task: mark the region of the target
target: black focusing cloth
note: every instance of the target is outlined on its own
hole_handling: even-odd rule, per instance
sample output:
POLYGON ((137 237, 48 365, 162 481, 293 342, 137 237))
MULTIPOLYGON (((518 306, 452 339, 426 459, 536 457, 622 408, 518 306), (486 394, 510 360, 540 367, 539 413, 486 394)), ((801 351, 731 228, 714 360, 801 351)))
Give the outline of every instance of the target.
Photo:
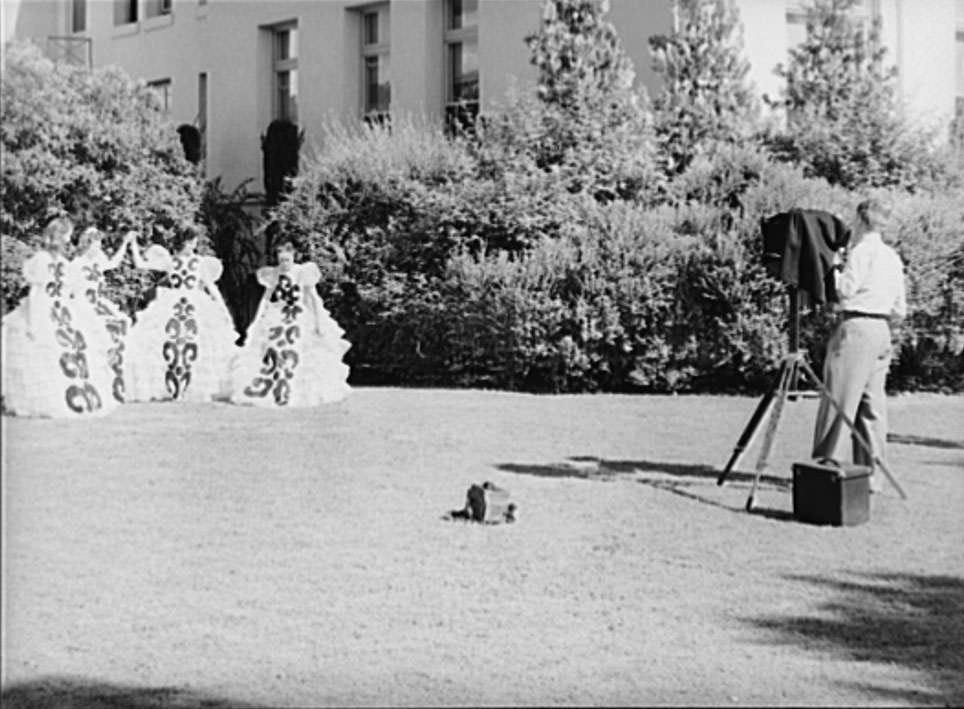
POLYGON ((822 304, 839 302, 834 280, 833 261, 835 252, 849 243, 851 231, 838 217, 822 210, 794 209, 762 220, 761 224, 765 264, 770 275, 806 293, 813 302, 822 304))

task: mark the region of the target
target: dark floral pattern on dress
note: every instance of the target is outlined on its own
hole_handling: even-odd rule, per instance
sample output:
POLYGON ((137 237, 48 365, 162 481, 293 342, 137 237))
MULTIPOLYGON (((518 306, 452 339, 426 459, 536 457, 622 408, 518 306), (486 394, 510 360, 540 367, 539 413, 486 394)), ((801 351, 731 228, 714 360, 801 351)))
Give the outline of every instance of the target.
MULTIPOLYGON (((173 306, 173 312, 165 327, 167 338, 162 346, 162 354, 167 367, 165 374, 165 383, 168 393, 176 400, 184 397, 191 383, 193 363, 198 359, 199 350, 197 341, 198 325, 195 315, 195 306, 189 302, 187 297, 182 296, 173 306)), ((199 281, 197 274, 200 259, 196 256, 187 257, 174 256, 174 267, 167 277, 171 288, 192 290, 198 287, 199 281)))
POLYGON ((262 366, 258 374, 244 390, 245 395, 252 397, 265 397, 271 395, 277 405, 284 406, 289 403, 291 394, 291 384, 300 359, 296 348, 302 332, 296 320, 304 310, 301 305, 302 291, 301 285, 295 282, 286 274, 281 274, 269 298, 269 303, 280 310, 282 324, 269 328, 267 347, 262 359, 262 366))
POLYGON ((112 395, 120 403, 125 402, 125 386, 123 372, 125 341, 128 329, 128 322, 123 318, 118 318, 107 297, 104 276, 99 264, 91 263, 82 267, 82 273, 87 285, 84 291, 85 297, 94 308, 97 315, 106 319, 106 327, 111 339, 112 344, 107 353, 108 357, 108 364, 113 374, 112 387, 112 395))
POLYGON ((46 284, 45 291, 54 298, 50 314, 55 328, 55 339, 63 350, 59 360, 61 371, 71 382, 65 391, 65 402, 70 410, 79 413, 91 413, 101 408, 103 404, 99 393, 90 381, 90 373, 86 353, 87 345, 83 334, 72 326, 72 317, 69 307, 61 300, 64 286, 65 261, 54 261, 49 267, 53 278, 46 284))

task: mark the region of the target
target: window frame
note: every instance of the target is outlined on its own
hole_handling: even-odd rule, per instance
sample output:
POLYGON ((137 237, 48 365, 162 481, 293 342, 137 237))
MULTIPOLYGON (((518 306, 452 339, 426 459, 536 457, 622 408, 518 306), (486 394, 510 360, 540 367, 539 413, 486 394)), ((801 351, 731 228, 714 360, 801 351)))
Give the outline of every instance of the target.
POLYGON ((166 17, 173 14, 173 0, 145 0, 144 14, 146 20, 162 17, 166 17))
POLYGON ((360 19, 359 42, 361 59, 360 64, 360 110, 363 120, 369 124, 383 124, 390 121, 391 105, 391 14, 389 1, 367 5, 358 9, 360 19), (376 60, 379 71, 383 57, 389 61, 388 92, 387 106, 378 105, 377 93, 380 84, 377 80, 375 86, 376 95, 375 106, 371 107, 369 99, 371 86, 369 82, 368 68, 371 61, 376 60), (371 17, 375 18, 376 37, 374 42, 368 42, 368 22, 371 17))
POLYGON ((171 115, 173 104, 173 82, 171 77, 164 77, 166 78, 152 80, 145 82, 148 88, 157 93, 159 89, 163 89, 163 105, 162 110, 165 115, 171 115))
POLYGON ((456 45, 475 44, 478 57, 478 19, 479 5, 477 1, 475 23, 470 25, 461 24, 459 28, 454 28, 454 12, 452 0, 444 0, 444 18, 443 43, 444 47, 443 92, 445 121, 447 129, 451 132, 458 130, 472 129, 472 125, 479 118, 481 102, 481 68, 477 80, 477 98, 473 101, 455 100, 456 92, 453 49, 456 45))
POLYGON ((291 40, 289 35, 287 56, 281 57, 281 37, 284 33, 299 32, 299 25, 297 20, 290 20, 267 27, 271 32, 271 104, 272 120, 288 120, 297 125, 299 117, 299 107, 297 101, 299 93, 299 58, 300 44, 296 33, 295 39, 295 55, 291 55, 291 40), (291 96, 291 82, 294 81, 294 96, 296 100, 293 112, 289 109, 283 110, 281 94, 281 85, 280 78, 281 74, 287 74, 289 103, 291 96))
POLYGON ((78 34, 87 32, 87 23, 88 5, 87 0, 69 0, 69 17, 68 21, 69 25, 69 30, 68 34, 78 34), (78 16, 81 21, 78 28, 78 16))
POLYGON ((140 0, 114 0, 114 4, 113 8, 114 12, 114 27, 124 27, 138 24, 140 20, 140 0), (118 22, 118 9, 126 6, 127 11, 125 14, 126 20, 118 22))

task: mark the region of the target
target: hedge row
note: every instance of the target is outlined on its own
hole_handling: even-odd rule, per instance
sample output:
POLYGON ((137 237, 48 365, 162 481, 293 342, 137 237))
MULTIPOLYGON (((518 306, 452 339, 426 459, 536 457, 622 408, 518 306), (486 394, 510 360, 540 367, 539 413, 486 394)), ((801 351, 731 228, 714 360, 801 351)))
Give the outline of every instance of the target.
MULTIPOLYGON (((786 346, 787 305, 782 286, 765 275, 760 259, 759 218, 794 207, 812 207, 848 216, 861 196, 811 178, 752 149, 723 148, 699 158, 671 186, 662 206, 623 201, 601 204, 590 196, 565 190, 550 174, 508 170, 496 175, 479 170, 474 142, 447 139, 424 126, 401 124, 388 131, 332 132, 323 155, 302 173, 288 202, 275 213, 281 230, 295 236, 324 271, 323 296, 353 343, 350 359, 356 381, 492 387, 541 391, 758 391, 767 383, 786 346)), ((964 272, 964 197, 959 192, 942 196, 884 192, 896 207, 895 238, 907 264, 910 317, 899 335, 900 346, 890 381, 893 388, 964 390, 964 272)), ((826 312, 805 315, 802 337, 818 367, 831 320, 826 312)))

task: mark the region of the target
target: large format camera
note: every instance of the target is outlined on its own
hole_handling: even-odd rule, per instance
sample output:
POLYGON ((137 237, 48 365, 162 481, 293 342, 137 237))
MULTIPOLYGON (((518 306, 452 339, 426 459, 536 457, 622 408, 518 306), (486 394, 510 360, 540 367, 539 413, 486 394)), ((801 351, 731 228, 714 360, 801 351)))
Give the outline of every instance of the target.
POLYGON ((833 275, 836 252, 848 245, 852 233, 840 218, 821 210, 793 209, 761 220, 764 264, 769 275, 798 290, 810 302, 820 304, 833 303, 838 301, 833 275))

